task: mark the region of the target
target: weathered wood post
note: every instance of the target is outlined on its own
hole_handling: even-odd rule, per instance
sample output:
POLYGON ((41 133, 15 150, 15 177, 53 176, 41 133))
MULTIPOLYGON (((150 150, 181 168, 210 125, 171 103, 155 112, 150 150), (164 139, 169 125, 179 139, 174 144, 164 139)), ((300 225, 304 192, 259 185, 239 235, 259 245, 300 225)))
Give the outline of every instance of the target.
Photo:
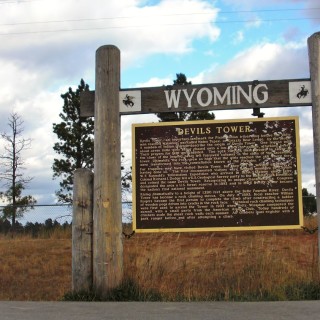
POLYGON ((120 134, 121 130, 120 125, 119 102, 120 76, 120 52, 118 48, 114 46, 101 46, 96 52, 96 74, 95 97, 95 110, 94 114, 95 118, 94 161, 94 200, 93 217, 94 223, 93 246, 93 286, 96 291, 101 294, 105 293, 110 289, 115 287, 122 281, 123 266, 122 225, 121 194, 121 185, 120 134))
POLYGON ((93 173, 88 169, 77 169, 74 174, 73 203, 72 237, 72 291, 78 292, 81 291, 90 291, 92 288, 92 257, 93 259, 92 246, 93 220, 92 213, 93 215, 93 173))
POLYGON ((320 229, 319 231, 320 223, 320 32, 314 34, 308 38, 309 61, 310 69, 311 84, 312 96, 312 108, 313 128, 314 150, 315 167, 316 189, 317 212, 318 214, 318 252, 319 272, 320 270, 320 229))

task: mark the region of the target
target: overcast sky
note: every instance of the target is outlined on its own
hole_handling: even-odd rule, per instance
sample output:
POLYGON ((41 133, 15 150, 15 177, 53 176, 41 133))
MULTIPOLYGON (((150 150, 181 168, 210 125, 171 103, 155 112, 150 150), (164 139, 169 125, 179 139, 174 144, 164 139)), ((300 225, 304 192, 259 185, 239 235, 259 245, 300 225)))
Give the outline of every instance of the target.
MULTIPOLYGON (((37 198, 39 204, 50 204, 55 202, 55 192, 58 188, 58 180, 52 180, 52 160, 57 157, 52 148, 56 138, 52 131, 52 124, 60 121, 59 114, 62 110, 63 102, 60 96, 70 87, 76 88, 82 77, 94 91, 95 52, 101 45, 114 44, 121 50, 121 88, 131 88, 172 84, 176 73, 185 73, 192 84, 242 81, 309 78, 307 38, 320 30, 320 0, 248 0, 244 1, 232 0, 216 1, 194 0, 166 0, 162 1, 134 0, 28 0, 22 1, 0 0, 0 132, 8 131, 7 123, 11 112, 18 112, 24 121, 24 138, 32 138, 32 147, 24 153, 26 164, 26 174, 34 177, 27 191, 37 198)), ((309 191, 315 192, 311 107, 276 109, 261 109, 268 116, 299 115, 300 127, 303 187, 307 187, 309 191)), ((122 149, 127 159, 131 160, 131 123, 158 121, 154 115, 122 117, 122 149)), ((215 112, 216 119, 231 119, 251 117, 252 110, 215 112)))

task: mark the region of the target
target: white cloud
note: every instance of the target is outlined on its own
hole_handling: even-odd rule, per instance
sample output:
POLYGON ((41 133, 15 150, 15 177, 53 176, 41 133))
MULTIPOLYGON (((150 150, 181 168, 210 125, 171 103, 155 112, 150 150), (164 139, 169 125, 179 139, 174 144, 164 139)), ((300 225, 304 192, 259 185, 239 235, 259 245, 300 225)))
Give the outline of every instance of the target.
POLYGON ((122 116, 121 119, 121 149, 124 154, 126 159, 130 161, 132 160, 132 150, 131 145, 132 137, 131 128, 132 124, 142 123, 146 123, 159 122, 159 119, 153 114, 147 114, 145 115, 132 115, 122 116))
MULTIPOLYGON (((193 40, 206 38, 210 41, 214 41, 219 37, 220 31, 214 24, 218 11, 212 3, 202 0, 164 0, 152 5, 145 1, 133 0, 97 0, 93 3, 87 0, 68 0, 57 3, 50 1, 40 1, 0 3, 1 16, 0 21, 1 28, 0 35, 1 42, 0 53, 0 131, 6 131, 6 125, 10 112, 17 111, 25 122, 25 136, 33 139, 32 148, 24 153, 28 164, 28 175, 35 176, 30 187, 39 198, 48 198, 46 194, 52 195, 57 188, 57 181, 52 182, 52 161, 56 155, 52 148, 56 138, 52 131, 52 123, 60 120, 58 116, 62 109, 63 102, 59 94, 66 92, 69 85, 77 84, 84 75, 87 82, 94 82, 95 52, 100 45, 113 44, 119 47, 122 53, 122 70, 141 61, 149 55, 160 53, 184 54, 193 50, 193 40), (41 192, 46 193, 41 197, 41 192)), ((140 85, 161 85, 170 79, 154 79, 140 85)), ((125 118, 121 121, 126 127, 130 125, 125 118)))
POLYGON ((218 11, 211 3, 201 0, 164 0, 155 5, 141 6, 144 1, 123 0, 125 1, 112 0, 108 1, 96 0, 94 6, 88 1, 81 1, 69 0, 58 6, 54 2, 43 1, 43 4, 35 3, 28 6, 11 5, 15 10, 9 10, 5 16, 0 18, 0 24, 23 21, 33 22, 40 21, 61 21, 59 22, 5 26, 5 33, 12 33, 35 32, 26 36, 2 36, 6 45, 0 51, 0 55, 12 55, 21 60, 28 56, 30 60, 36 59, 38 68, 43 64, 47 67, 62 65, 67 68, 75 58, 70 56, 74 52, 86 58, 88 47, 96 48, 103 44, 110 43, 119 46, 123 52, 123 65, 134 62, 139 58, 156 53, 184 53, 192 50, 192 43, 194 39, 206 37, 211 41, 216 41, 221 31, 212 24, 216 19, 218 11), (53 32, 56 30, 74 30, 69 32, 53 32), (33 52, 33 56, 29 52, 33 52))
POLYGON ((0 25, 2 25, 0 55, 0 78, 1 96, 0 109, 2 102, 11 103, 10 97, 14 95, 16 101, 20 95, 24 99, 28 96, 43 88, 50 91, 54 90, 62 83, 75 83, 85 75, 88 82, 93 82, 93 74, 95 59, 95 50, 100 46, 106 44, 113 44, 121 48, 122 58, 122 71, 129 65, 137 64, 149 55, 160 53, 184 54, 193 50, 193 41, 202 38, 206 38, 210 41, 215 41, 221 32, 214 24, 218 11, 213 4, 203 0, 163 0, 154 5, 143 6, 146 1, 122 0, 124 1, 113 0, 107 1, 97 0, 93 6, 88 0, 68 0, 57 6, 55 2, 46 1, 10 4, 2 5, 0 9, 5 9, 6 14, 0 16, 0 25), (55 30, 75 30, 68 32, 55 32, 55 30), (5 33, 17 33, 17 35, 2 35, 5 33), (46 33, 42 31, 53 31, 46 33))
POLYGON ((141 87, 154 87, 158 86, 167 85, 172 83, 172 79, 174 78, 171 74, 170 76, 163 78, 159 78, 155 77, 151 78, 147 81, 142 83, 137 82, 134 86, 138 88, 141 87))
POLYGON ((219 67, 215 65, 213 69, 202 73, 202 82, 205 83, 211 82, 242 81, 248 81, 256 79, 265 80, 299 78, 308 77, 308 57, 306 44, 302 48, 300 43, 289 43, 284 45, 270 42, 264 42, 253 46, 239 53, 232 59, 224 65, 219 67))
POLYGON ((244 39, 244 34, 242 30, 239 30, 239 32, 238 30, 234 36, 233 40, 233 44, 237 44, 241 43, 244 39))

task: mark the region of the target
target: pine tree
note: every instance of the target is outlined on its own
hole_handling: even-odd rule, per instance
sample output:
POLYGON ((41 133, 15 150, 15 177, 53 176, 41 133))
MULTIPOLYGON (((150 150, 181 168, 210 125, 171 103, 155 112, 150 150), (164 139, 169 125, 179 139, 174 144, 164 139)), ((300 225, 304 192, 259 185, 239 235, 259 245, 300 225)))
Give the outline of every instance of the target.
POLYGON ((53 177, 62 179, 59 184, 61 188, 56 193, 59 202, 68 203, 72 203, 73 177, 74 171, 78 168, 84 168, 93 169, 94 140, 93 136, 94 132, 94 122, 93 118, 84 118, 80 117, 80 92, 89 91, 89 87, 82 78, 75 92, 71 87, 66 93, 60 95, 64 102, 62 111, 59 115, 63 122, 57 124, 53 123, 53 132, 57 135, 59 142, 55 143, 53 148, 62 158, 55 158, 52 168, 54 173, 53 177))
MULTIPOLYGON (((63 109, 59 115, 62 120, 59 124, 53 123, 53 130, 60 142, 55 143, 53 148, 62 158, 55 158, 52 168, 54 173, 53 178, 61 178, 60 184, 60 188, 56 193, 59 202, 66 203, 72 203, 73 179, 73 174, 76 169, 81 168, 93 169, 94 163, 94 120, 92 117, 84 118, 80 117, 80 94, 85 91, 89 91, 89 87, 82 78, 75 92, 71 87, 66 93, 61 95, 64 102, 63 109)), ((122 174, 121 181, 123 190, 130 189, 132 179, 130 170, 126 169, 122 166, 122 174)), ((120 159, 124 159, 123 153, 120 159)))
MULTIPOLYGON (((181 121, 202 120, 212 120, 216 119, 214 114, 209 112, 210 111, 194 111, 192 112, 172 112, 156 113, 157 116, 160 120, 160 122, 181 121)), ((186 76, 182 73, 178 73, 177 75, 176 73, 176 80, 173 81, 173 85, 187 86, 192 84, 191 81, 188 81, 186 76)))

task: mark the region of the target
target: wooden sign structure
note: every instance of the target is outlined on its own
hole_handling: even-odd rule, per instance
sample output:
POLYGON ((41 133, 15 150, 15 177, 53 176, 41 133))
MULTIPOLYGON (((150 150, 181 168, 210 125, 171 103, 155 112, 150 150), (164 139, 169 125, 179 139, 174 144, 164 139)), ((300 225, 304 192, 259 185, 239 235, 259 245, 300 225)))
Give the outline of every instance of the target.
MULTIPOLYGON (((126 89, 119 90, 119 111, 121 115, 185 111, 222 110, 239 109, 281 107, 296 106, 310 106, 311 102, 311 84, 310 79, 293 79, 289 80, 276 80, 228 83, 175 86, 168 86, 144 88, 126 89)), ((94 91, 81 93, 81 116, 94 116, 94 102, 95 96, 94 91)))
MULTIPOLYGON (((92 260, 93 278, 92 289, 103 294, 121 283, 123 271, 122 235, 121 185, 120 144, 120 114, 131 114, 207 110, 274 107, 312 105, 314 133, 314 144, 316 175, 316 184, 317 206, 320 211, 320 69, 320 33, 315 33, 308 40, 310 71, 310 79, 253 82, 188 86, 183 88, 171 86, 167 87, 132 89, 125 91, 120 89, 120 50, 113 46, 104 46, 99 48, 96 53, 96 91, 81 96, 81 116, 95 116, 94 176, 93 191, 93 256, 83 255, 92 260), (287 92, 283 97, 281 92, 287 92), (292 92, 290 85, 294 88, 292 92)), ((77 202, 74 206, 74 215, 83 203, 81 195, 75 195, 77 202)), ((75 274, 75 279, 81 283, 75 274)), ((80 251, 72 250, 76 254, 80 251)), ((317 215, 320 223, 320 214, 317 215)), ((79 261, 76 257, 73 261, 79 261)))
POLYGON ((133 228, 137 232, 178 232, 247 230, 300 229, 303 224, 298 117, 287 117, 285 118, 270 118, 212 121, 163 122, 155 124, 133 124, 133 228))
POLYGON ((317 211, 318 223, 318 260, 319 272, 320 270, 320 80, 320 32, 314 34, 308 38, 308 43, 309 63, 311 83, 312 99, 312 111, 313 129, 314 151, 315 170, 316 190, 317 211))

